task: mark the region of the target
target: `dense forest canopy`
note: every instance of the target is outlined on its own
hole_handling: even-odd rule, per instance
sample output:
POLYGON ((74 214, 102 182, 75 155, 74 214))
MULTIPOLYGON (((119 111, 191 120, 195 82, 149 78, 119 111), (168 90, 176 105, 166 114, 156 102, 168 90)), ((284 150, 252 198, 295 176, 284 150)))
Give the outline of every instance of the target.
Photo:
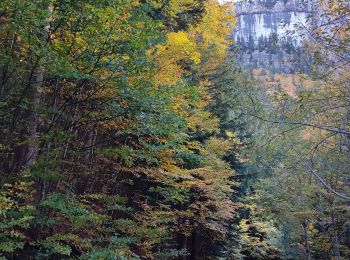
MULTIPOLYGON (((253 42, 234 41, 232 34, 237 22, 234 3, 211 0, 35 0, 1 0, 0 5, 0 259, 290 259, 350 259, 350 164, 350 6, 347 0, 314 0, 306 24, 299 24, 303 44, 296 47, 289 41, 280 41, 275 33, 267 39, 260 38, 256 47, 253 42), (257 64, 252 68, 238 58, 244 52, 252 53, 260 51, 297 57, 294 61, 280 63, 280 70, 257 64)), ((286 1, 256 1, 268 8, 290 3, 286 1)))

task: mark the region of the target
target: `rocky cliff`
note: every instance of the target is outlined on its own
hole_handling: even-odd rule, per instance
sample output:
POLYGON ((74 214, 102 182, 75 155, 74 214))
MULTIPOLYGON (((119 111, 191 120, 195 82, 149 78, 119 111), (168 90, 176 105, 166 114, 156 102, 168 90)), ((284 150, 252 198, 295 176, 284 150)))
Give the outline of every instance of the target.
POLYGON ((292 73, 297 70, 298 65, 302 69, 303 64, 295 65, 301 62, 301 57, 300 57, 302 41, 301 35, 303 26, 306 26, 307 18, 313 10, 312 1, 298 0, 248 0, 246 1, 238 1, 235 5, 235 9, 238 20, 237 27, 234 31, 234 38, 240 49, 240 60, 245 67, 252 67, 267 68, 279 73, 292 73))

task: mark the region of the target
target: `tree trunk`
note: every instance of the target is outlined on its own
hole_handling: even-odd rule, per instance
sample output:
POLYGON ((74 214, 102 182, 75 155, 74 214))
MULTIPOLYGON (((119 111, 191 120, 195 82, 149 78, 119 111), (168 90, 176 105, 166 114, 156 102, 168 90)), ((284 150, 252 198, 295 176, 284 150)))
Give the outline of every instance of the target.
POLYGON ((37 70, 37 75, 35 79, 35 83, 31 86, 30 102, 32 106, 28 114, 28 139, 30 143, 26 145, 25 150, 23 157, 22 162, 24 166, 30 166, 34 165, 38 155, 39 150, 38 143, 38 135, 39 115, 35 110, 40 106, 41 98, 40 89, 42 85, 44 78, 43 73, 44 75, 44 70, 41 66, 37 70))
MULTIPOLYGON (((37 111, 41 104, 41 97, 42 99, 41 89, 43 85, 44 80, 45 68, 40 65, 34 70, 34 82, 29 82, 30 86, 29 95, 29 102, 31 105, 27 118, 28 126, 27 131, 28 139, 27 137, 28 142, 23 149, 22 157, 20 161, 21 166, 28 167, 34 165, 37 159, 39 152, 39 135, 38 131, 39 121, 39 115, 37 111)), ((44 39, 47 43, 49 42, 50 26, 50 17, 53 10, 53 6, 50 2, 46 7, 49 14, 49 17, 46 24, 44 28, 44 39)), ((40 60, 37 61, 40 62, 40 60)))
POLYGON ((311 260, 311 253, 309 244, 308 239, 308 234, 307 230, 308 224, 307 220, 303 220, 305 221, 302 221, 303 233, 304 239, 304 243, 306 258, 307 260, 311 260))
POLYGON ((199 232, 195 230, 192 235, 192 246, 191 255, 191 259, 196 260, 200 259, 200 237, 198 233, 199 232))
POLYGON ((86 149, 84 159, 84 163, 89 164, 91 163, 92 156, 94 152, 94 146, 96 138, 96 124, 94 124, 88 131, 87 129, 85 145, 86 149))
MULTIPOLYGON (((187 240, 188 240, 187 236, 184 236, 183 242, 182 245, 182 249, 186 251, 187 251, 187 240)), ((182 260, 187 260, 187 255, 184 255, 182 258, 182 260)))
POLYGON ((335 234, 333 239, 334 243, 334 248, 336 260, 339 260, 340 258, 339 242, 339 238, 337 228, 336 218, 333 212, 332 217, 332 224, 335 230, 335 234))

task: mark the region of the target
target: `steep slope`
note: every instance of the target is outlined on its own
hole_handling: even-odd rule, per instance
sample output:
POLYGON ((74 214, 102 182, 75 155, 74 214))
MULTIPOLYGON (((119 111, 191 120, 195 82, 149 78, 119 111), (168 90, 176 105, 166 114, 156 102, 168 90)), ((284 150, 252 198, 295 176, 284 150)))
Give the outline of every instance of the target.
POLYGON ((305 66, 301 57, 302 41, 301 35, 303 31, 302 27, 306 24, 307 18, 313 9, 311 1, 292 0, 269 0, 261 1, 257 0, 255 1, 241 1, 237 2, 235 7, 238 18, 237 28, 234 32, 234 38, 239 47, 239 59, 244 67, 267 69, 273 73, 293 73, 298 70, 303 71, 307 70, 307 66, 305 66))

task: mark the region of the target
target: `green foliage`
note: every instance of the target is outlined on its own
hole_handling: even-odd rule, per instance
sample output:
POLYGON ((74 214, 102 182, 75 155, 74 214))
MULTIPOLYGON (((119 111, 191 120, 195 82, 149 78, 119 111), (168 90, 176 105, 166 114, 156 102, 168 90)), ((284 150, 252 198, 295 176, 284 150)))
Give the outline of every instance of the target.
POLYGON ((50 209, 50 211, 56 211, 61 214, 74 224, 74 226, 79 227, 84 226, 91 227, 95 225, 103 219, 97 214, 88 210, 86 207, 70 198, 69 199, 62 194, 56 193, 51 193, 45 200, 41 201, 40 205, 41 207, 50 209))
POLYGON ((21 180, 12 184, 4 184, 3 188, 0 192, 0 256, 9 255, 23 248, 28 241, 26 231, 30 226, 34 218, 35 208, 26 200, 33 191, 32 184, 26 177, 20 177, 21 180))

